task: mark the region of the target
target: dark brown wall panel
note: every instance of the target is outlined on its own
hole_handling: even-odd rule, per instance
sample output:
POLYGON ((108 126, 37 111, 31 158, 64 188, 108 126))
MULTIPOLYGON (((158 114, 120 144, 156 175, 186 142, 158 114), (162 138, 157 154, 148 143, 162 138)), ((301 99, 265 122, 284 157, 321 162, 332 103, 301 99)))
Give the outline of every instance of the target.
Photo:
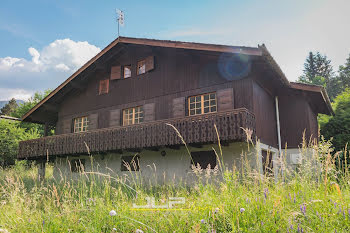
POLYGON ((311 135, 317 138, 318 127, 317 122, 317 116, 312 110, 309 104, 305 98, 301 94, 297 95, 292 93, 287 94, 279 97, 279 103, 280 113, 281 133, 282 147, 284 148, 287 142, 287 148, 297 148, 301 146, 303 134, 305 130, 305 136, 308 141, 311 135))
POLYGON ((216 91, 223 89, 232 88, 233 92, 233 104, 234 108, 246 108, 253 112, 252 84, 252 80, 249 75, 240 80, 231 81, 224 78, 220 73, 218 69, 218 62, 220 54, 211 53, 211 54, 188 50, 163 48, 154 48, 147 46, 141 46, 129 45, 125 53, 113 59, 109 66, 92 74, 84 89, 79 92, 73 92, 62 101, 59 113, 59 118, 72 117, 76 115, 98 113, 109 110, 116 109, 122 109, 151 103, 155 103, 154 120, 173 118, 173 100, 177 98, 184 97, 186 102, 188 96, 206 93, 216 91), (132 64, 132 77, 126 79, 110 80, 109 87, 109 93, 104 95, 98 95, 98 87, 99 81, 110 77, 111 67, 115 66, 132 64), (154 69, 141 75, 136 75, 136 71, 137 61, 154 55, 154 69))
POLYGON ((253 80, 253 107, 256 120, 256 134, 259 140, 260 139, 262 143, 275 147, 278 145, 277 138, 277 130, 276 121, 275 104, 274 97, 272 96, 258 84, 253 80))

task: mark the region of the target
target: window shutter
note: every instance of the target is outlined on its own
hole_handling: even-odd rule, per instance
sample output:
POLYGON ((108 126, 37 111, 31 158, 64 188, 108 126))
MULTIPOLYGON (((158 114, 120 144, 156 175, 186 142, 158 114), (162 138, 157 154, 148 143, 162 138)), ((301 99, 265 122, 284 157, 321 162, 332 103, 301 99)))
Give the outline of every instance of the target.
POLYGON ((154 69, 154 56, 150 56, 145 59, 146 68, 146 72, 150 71, 154 69))
POLYGON ((121 66, 112 66, 111 68, 111 72, 110 79, 113 80, 121 79, 121 66))
POLYGON ((72 132, 72 119, 70 118, 66 118, 68 119, 63 119, 62 124, 62 132, 63 134, 67 134, 72 132))
POLYGON ((173 99, 172 108, 172 116, 175 118, 180 117, 184 117, 185 115, 185 97, 181 97, 173 99))
POLYGON ((99 95, 103 94, 107 94, 109 91, 109 80, 107 79, 103 80, 100 80, 99 87, 99 95))
POLYGON ((99 112, 98 121, 98 128, 105 128, 109 127, 109 120, 110 116, 109 111, 101 111, 99 112))
POLYGON ((98 125, 98 114, 96 113, 92 114, 91 113, 88 117, 88 131, 92 130, 97 129, 98 125))
POLYGON ((110 127, 119 126, 120 126, 120 109, 113 109, 115 110, 110 110, 110 114, 109 125, 110 127))
POLYGON ((147 121, 154 121, 155 119, 155 103, 148 103, 143 106, 144 114, 144 119, 145 123, 147 121))
POLYGON ((226 89, 218 90, 217 93, 218 111, 226 111, 234 109, 234 101, 233 92, 233 88, 228 88, 226 89))

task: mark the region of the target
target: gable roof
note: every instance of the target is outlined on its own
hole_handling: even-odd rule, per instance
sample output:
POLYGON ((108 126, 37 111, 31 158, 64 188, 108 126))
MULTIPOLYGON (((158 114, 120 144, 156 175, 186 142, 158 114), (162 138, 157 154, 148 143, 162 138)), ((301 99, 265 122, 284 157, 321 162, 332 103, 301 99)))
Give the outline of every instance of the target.
POLYGON ((272 57, 265 46, 263 45, 256 47, 233 46, 227 45, 210 44, 189 42, 174 41, 166 40, 161 40, 140 38, 122 37, 118 37, 100 52, 86 63, 55 89, 47 96, 24 115, 22 118, 23 121, 27 121, 39 123, 44 123, 34 120, 30 119, 30 116, 36 111, 43 106, 47 105, 46 108, 50 110, 50 105, 48 101, 70 83, 83 72, 86 70, 99 59, 113 48, 119 44, 129 44, 142 45, 162 47, 171 48, 188 49, 192 50, 209 51, 215 52, 236 53, 252 56, 262 57, 272 68, 278 75, 279 80, 284 84, 282 85, 291 86, 288 80, 278 65, 272 57))

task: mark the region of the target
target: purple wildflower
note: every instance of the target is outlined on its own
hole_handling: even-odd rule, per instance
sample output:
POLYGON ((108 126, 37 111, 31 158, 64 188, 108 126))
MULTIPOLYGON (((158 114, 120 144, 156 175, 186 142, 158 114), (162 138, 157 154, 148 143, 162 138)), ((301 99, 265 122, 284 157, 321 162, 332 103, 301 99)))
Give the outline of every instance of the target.
POLYGON ((240 208, 240 212, 242 213, 246 210, 244 208, 240 208))
POLYGON ((337 204, 338 203, 334 202, 334 208, 336 208, 337 204))
POLYGON ((265 199, 267 199, 268 193, 268 188, 266 188, 265 190, 264 188, 264 193, 265 199))
POLYGON ((204 221, 206 220, 202 219, 199 221, 203 224, 206 222, 204 221))

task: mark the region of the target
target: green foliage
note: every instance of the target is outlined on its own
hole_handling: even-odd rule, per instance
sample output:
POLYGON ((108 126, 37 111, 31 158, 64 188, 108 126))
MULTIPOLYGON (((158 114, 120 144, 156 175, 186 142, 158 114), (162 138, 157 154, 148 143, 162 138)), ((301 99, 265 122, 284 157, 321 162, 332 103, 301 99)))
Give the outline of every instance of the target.
POLYGON ((14 164, 17 154, 18 150, 18 145, 19 141, 31 139, 39 137, 39 133, 34 129, 27 131, 19 126, 19 122, 17 122, 6 120, 0 120, 0 165, 5 166, 9 165, 14 164))
POLYGON ((350 86, 350 55, 347 59, 345 64, 339 67, 339 70, 337 75, 334 74, 332 65, 330 60, 324 55, 322 55, 318 52, 314 53, 310 52, 304 64, 303 75, 299 77, 298 81, 304 83, 322 86, 326 89, 329 96, 332 101, 334 98, 350 86))
POLYGON ((194 180, 189 184, 143 186, 133 185, 127 188, 120 180, 133 180, 131 173, 118 177, 112 169, 107 172, 115 176, 103 178, 99 174, 83 173, 77 174, 79 179, 74 181, 69 179, 53 179, 52 165, 47 167, 46 174, 50 174, 41 184, 37 180, 37 171, 34 166, 26 170, 22 164, 17 163, 13 168, 0 170, 0 213, 7 213, 0 215, 0 227, 11 232, 142 232, 211 232, 299 232, 338 232, 350 232, 350 197, 349 174, 345 175, 343 179, 329 181, 329 170, 332 165, 328 155, 330 144, 323 140, 322 145, 316 149, 323 157, 321 166, 322 170, 317 181, 309 166, 300 166, 300 173, 293 173, 288 180, 274 180, 266 176, 257 176, 255 172, 248 173, 243 177, 235 167, 230 171, 226 170, 223 175, 224 179, 203 182, 194 180), (170 197, 185 197, 185 204, 176 204, 173 209, 135 209, 132 204, 143 205, 147 204, 145 197, 154 197, 156 206, 168 203, 170 197), (108 214, 112 210, 116 211, 115 217, 108 214))
MULTIPOLYGON (((52 90, 47 90, 42 93, 40 92, 36 92, 33 97, 30 98, 19 105, 11 115, 11 116, 19 118, 21 118, 37 104, 47 96, 51 91, 52 90)), ((20 126, 25 129, 28 130, 32 130, 32 129, 38 132, 43 136, 44 134, 44 126, 40 124, 31 123, 25 122, 21 122, 20 126)))
POLYGON ((0 115, 5 115, 9 116, 13 113, 14 113, 16 109, 18 106, 18 105, 15 99, 13 97, 5 106, 0 109, 0 115))
POLYGON ((332 105, 335 112, 335 116, 324 117, 321 123, 321 134, 327 139, 333 138, 333 144, 336 151, 344 150, 345 145, 350 143, 350 89, 346 89, 343 93, 336 97, 332 105))

